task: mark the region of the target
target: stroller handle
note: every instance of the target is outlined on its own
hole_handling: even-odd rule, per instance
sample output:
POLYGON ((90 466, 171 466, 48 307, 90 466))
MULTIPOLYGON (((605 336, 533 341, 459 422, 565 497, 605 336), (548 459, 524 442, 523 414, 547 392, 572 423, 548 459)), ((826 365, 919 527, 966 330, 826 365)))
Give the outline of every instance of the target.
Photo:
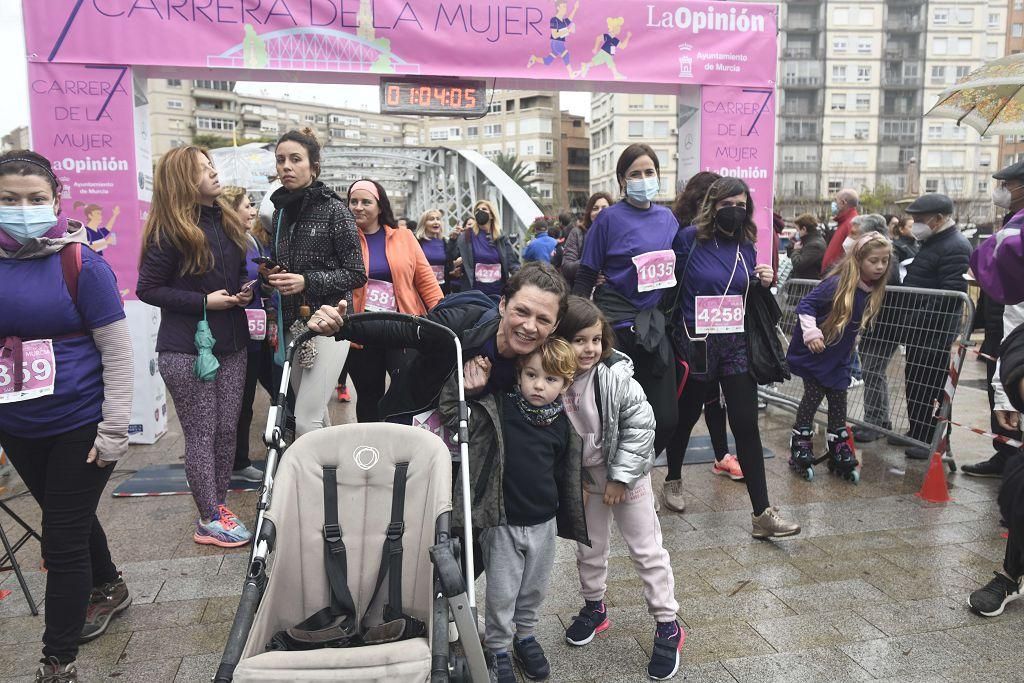
MULTIPOLYGON (((447 327, 438 323, 422 317, 409 314, 390 312, 365 312, 345 315, 343 319, 342 331, 351 322, 371 322, 384 321, 398 323, 416 329, 418 336, 424 329, 454 340, 458 338, 455 332, 447 327)), ((317 331, 306 330, 294 338, 287 348, 286 357, 290 364, 294 364, 294 356, 298 349, 306 342, 321 335, 317 331)))

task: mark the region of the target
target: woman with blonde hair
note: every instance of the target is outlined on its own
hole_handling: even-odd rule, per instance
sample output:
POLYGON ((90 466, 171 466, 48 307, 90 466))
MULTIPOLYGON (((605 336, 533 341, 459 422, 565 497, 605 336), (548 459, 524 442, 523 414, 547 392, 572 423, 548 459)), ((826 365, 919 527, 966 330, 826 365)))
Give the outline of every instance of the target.
MULTIPOLYGON (((276 309, 270 297, 264 298, 261 291, 254 287, 254 298, 245 309, 249 331, 246 376, 237 431, 235 456, 232 471, 232 478, 253 482, 262 481, 263 472, 252 465, 249 455, 249 435, 253 414, 253 406, 257 385, 262 385, 270 396, 274 396, 280 379, 281 369, 273 362, 274 349, 270 341, 276 337, 276 309)), ((247 228, 246 281, 259 280, 259 258, 269 257, 270 251, 266 232, 257 218, 258 210, 245 189, 238 186, 227 186, 222 193, 222 200, 237 213, 247 228)))
POLYGON ((205 149, 188 145, 170 151, 162 157, 155 171, 153 200, 144 231, 137 294, 142 301, 161 308, 161 320, 156 347, 160 371, 175 404, 185 439, 185 471, 199 514, 193 539, 196 543, 236 548, 250 541, 251 534, 225 504, 231 474, 242 394, 245 381, 246 351, 249 338, 244 308, 253 300, 252 286, 246 287, 245 253, 248 245, 243 220, 221 199, 222 189, 211 158, 205 149), (210 341, 201 342, 205 322, 212 334, 212 363, 206 350, 210 341))
MULTIPOLYGON (((303 330, 312 310, 324 304, 336 305, 345 298, 351 307, 352 292, 365 284, 366 278, 355 221, 344 200, 319 180, 321 149, 313 131, 307 128, 302 131, 289 131, 280 138, 276 148, 276 167, 282 186, 270 196, 274 206, 271 250, 274 261, 273 267, 261 266, 261 273, 279 293, 281 301, 277 314, 279 331, 278 354, 282 355, 289 341, 303 330)), ((348 354, 349 344, 322 337, 310 341, 297 355, 297 361, 292 373, 292 387, 296 392, 295 419, 297 436, 331 424, 327 406, 348 354)))
POLYGON ((451 251, 448 245, 448 240, 443 237, 443 211, 439 209, 429 209, 422 214, 417 224, 415 235, 442 291, 448 292, 448 282, 451 263, 450 255, 451 251))
POLYGON ((520 269, 520 261, 507 237, 502 232, 499 214, 494 204, 487 200, 478 200, 473 208, 474 223, 461 234, 458 239, 454 266, 462 270, 462 291, 476 289, 489 296, 500 297, 508 278, 520 269))

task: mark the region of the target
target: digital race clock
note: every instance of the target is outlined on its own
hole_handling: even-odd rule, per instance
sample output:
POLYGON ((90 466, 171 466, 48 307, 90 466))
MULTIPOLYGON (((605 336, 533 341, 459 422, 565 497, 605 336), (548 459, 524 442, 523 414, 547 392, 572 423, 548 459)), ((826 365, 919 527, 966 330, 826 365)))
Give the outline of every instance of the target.
POLYGON ((487 110, 488 104, 485 80, 414 78, 392 79, 382 78, 380 84, 380 113, 438 116, 464 116, 483 115, 487 110))

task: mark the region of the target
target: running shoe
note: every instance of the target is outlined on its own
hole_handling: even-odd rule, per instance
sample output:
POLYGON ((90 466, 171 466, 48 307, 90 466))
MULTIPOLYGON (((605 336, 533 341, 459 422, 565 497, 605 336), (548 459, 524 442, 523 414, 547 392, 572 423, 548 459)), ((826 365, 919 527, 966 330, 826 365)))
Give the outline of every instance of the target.
POLYGON ((351 401, 351 396, 346 384, 340 384, 336 386, 336 395, 339 402, 347 403, 351 401))
POLYGON ((1021 597, 1024 586, 1024 576, 1014 580, 999 572, 995 572, 995 578, 982 588, 972 592, 968 599, 968 604, 971 610, 977 614, 987 617, 993 617, 1002 614, 1007 604, 1021 597))
POLYGON ((55 657, 50 657, 47 663, 42 664, 37 671, 34 679, 35 683, 77 683, 78 680, 76 667, 74 662, 63 664, 55 657))
POLYGON ((654 680, 664 680, 672 678, 678 670, 680 661, 679 653, 685 641, 685 633, 676 620, 671 622, 658 623, 656 630, 651 657, 648 667, 648 676, 654 680))
POLYGON ((79 639, 80 643, 88 642, 102 635, 107 629, 112 618, 129 607, 132 601, 124 580, 120 576, 114 581, 97 587, 92 590, 87 610, 86 619, 79 639))
POLYGON ((251 465, 235 470, 232 473, 231 478, 249 482, 262 482, 264 474, 261 470, 251 465))
POLYGON ((197 520, 196 529, 193 539, 196 543, 227 548, 231 548, 243 546, 251 540, 252 534, 243 526, 229 516, 212 520, 207 524, 203 524, 201 520, 197 520))
POLYGON ((752 521, 752 537, 762 539, 776 537, 785 537, 799 534, 801 530, 800 525, 783 517, 777 507, 768 507, 760 515, 756 516, 751 513, 752 521))
POLYGON ((514 638, 513 649, 514 658, 519 664, 524 675, 531 680, 543 680, 548 678, 550 674, 550 665, 541 646, 532 635, 523 639, 514 638))
POLYGON ((735 455, 727 453, 720 461, 716 459, 712 469, 713 473, 718 475, 727 476, 734 481, 740 481, 744 479, 743 474, 737 458, 735 455))
POLYGON ((665 506, 670 510, 681 513, 685 511, 686 504, 684 499, 681 479, 664 482, 662 493, 664 498, 665 506))
POLYGON ((608 619, 606 606, 603 601, 587 601, 577 616, 573 617, 573 622, 566 631, 565 639, 570 645, 581 646, 589 644, 596 635, 606 630, 612 625, 608 619))
POLYGON ((489 680, 493 683, 517 683, 517 681, 511 658, 508 652, 501 652, 494 655, 492 667, 489 673, 489 680))

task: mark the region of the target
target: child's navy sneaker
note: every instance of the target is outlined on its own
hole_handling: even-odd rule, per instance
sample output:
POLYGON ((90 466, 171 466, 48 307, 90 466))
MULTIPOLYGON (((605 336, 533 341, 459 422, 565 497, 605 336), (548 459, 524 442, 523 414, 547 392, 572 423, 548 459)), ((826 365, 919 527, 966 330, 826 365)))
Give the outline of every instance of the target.
POLYGON ((602 601, 587 601, 577 616, 573 617, 573 622, 566 631, 566 640, 570 645, 581 646, 589 644, 597 634, 606 630, 612 625, 608 619, 606 606, 602 601))
POLYGON ((494 655, 493 662, 489 678, 492 683, 517 683, 517 682, 511 658, 508 652, 502 652, 494 655))
POLYGON ((678 670, 680 658, 679 653, 685 640, 685 633, 676 621, 658 623, 656 630, 651 658, 648 667, 648 674, 651 679, 658 680, 664 680, 672 678, 678 670))
POLYGON ((513 645, 514 656, 525 676, 532 680, 545 680, 550 674, 550 666, 542 648, 533 636, 522 639, 515 638, 513 645))

